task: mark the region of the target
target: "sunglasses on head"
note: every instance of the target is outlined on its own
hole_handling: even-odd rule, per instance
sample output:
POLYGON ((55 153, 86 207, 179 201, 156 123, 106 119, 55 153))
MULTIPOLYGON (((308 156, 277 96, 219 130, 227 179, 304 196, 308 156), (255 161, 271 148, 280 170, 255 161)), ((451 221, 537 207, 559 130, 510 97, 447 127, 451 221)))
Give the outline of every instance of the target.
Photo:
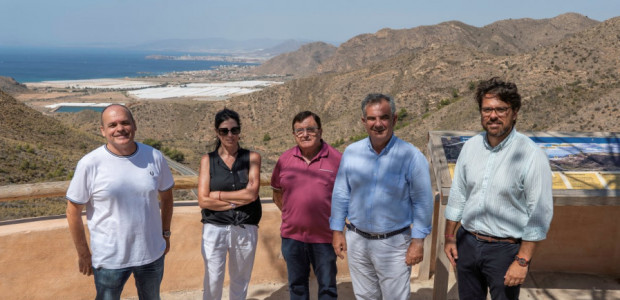
POLYGON ((228 135, 229 132, 233 134, 234 135, 239 135, 241 130, 240 127, 233 127, 231 128, 218 128, 217 130, 219 135, 224 136, 228 135))

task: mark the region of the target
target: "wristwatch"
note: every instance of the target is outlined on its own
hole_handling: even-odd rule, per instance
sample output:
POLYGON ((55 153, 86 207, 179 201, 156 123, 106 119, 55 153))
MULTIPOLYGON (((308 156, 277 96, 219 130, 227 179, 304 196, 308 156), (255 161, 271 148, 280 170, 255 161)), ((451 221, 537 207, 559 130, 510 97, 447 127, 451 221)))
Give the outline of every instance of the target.
POLYGON ((530 263, 530 261, 529 261, 524 258, 522 258, 517 255, 515 256, 515 260, 520 266, 524 267, 528 267, 530 263))
POLYGON ((167 230, 165 231, 163 231, 162 234, 164 238, 169 238, 171 235, 171 231, 167 230))

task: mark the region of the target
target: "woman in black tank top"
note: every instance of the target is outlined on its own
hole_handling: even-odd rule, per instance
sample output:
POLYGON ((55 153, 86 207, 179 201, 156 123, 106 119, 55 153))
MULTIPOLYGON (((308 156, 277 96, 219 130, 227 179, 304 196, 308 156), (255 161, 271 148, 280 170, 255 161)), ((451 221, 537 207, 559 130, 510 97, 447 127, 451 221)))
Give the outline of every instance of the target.
POLYGON ((258 194, 260 183, 260 170, 261 158, 259 154, 239 147, 240 121, 238 114, 232 110, 224 109, 215 115, 215 129, 217 137, 217 143, 215 151, 203 156, 201 160, 198 190, 198 202, 202 209, 203 239, 202 252, 205 263, 204 299, 221 299, 227 254, 229 258, 230 299, 245 299, 252 269, 257 241, 257 229, 262 213, 260 201, 258 194))

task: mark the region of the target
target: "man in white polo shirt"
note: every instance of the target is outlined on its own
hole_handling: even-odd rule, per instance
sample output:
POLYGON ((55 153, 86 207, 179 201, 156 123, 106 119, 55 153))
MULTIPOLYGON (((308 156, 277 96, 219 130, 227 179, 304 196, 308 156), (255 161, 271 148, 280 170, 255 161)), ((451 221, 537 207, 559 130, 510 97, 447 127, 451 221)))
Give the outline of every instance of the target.
POLYGON ((94 275, 98 299, 119 299, 125 283, 133 273, 140 299, 159 299, 159 290, 164 268, 164 254, 168 252, 170 245, 170 226, 173 208, 172 188, 174 183, 170 170, 162 154, 154 148, 134 141, 136 126, 133 116, 125 106, 115 104, 104 108, 101 117, 101 133, 106 138, 107 143, 84 156, 78 163, 66 196, 68 200, 67 215, 70 231, 79 257, 79 271, 85 275, 94 275), (87 243, 81 213, 85 205, 90 235, 90 250, 87 243), (158 197, 161 199, 161 213, 158 197))

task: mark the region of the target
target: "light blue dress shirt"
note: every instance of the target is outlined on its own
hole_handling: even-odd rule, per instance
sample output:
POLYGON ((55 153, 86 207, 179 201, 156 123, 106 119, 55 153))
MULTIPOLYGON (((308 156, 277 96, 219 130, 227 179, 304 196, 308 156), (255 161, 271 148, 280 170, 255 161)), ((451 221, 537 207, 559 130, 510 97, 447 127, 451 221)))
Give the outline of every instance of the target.
POLYGON ((527 241, 537 241, 545 239, 553 215, 552 176, 548 159, 544 151, 528 137, 519 133, 514 129, 496 148, 489 145, 485 133, 474 136, 464 144, 457 161, 445 215, 446 219, 458 222, 467 230, 497 237, 521 238, 527 241))
POLYGON ((393 135, 385 148, 378 155, 374 150, 368 138, 349 145, 344 151, 334 186, 330 222, 331 230, 343 231, 346 219, 362 231, 379 234, 391 232, 413 224, 411 234, 412 238, 423 238, 431 232, 431 226, 433 203, 428 163, 423 154, 411 144, 401 140, 393 135))

